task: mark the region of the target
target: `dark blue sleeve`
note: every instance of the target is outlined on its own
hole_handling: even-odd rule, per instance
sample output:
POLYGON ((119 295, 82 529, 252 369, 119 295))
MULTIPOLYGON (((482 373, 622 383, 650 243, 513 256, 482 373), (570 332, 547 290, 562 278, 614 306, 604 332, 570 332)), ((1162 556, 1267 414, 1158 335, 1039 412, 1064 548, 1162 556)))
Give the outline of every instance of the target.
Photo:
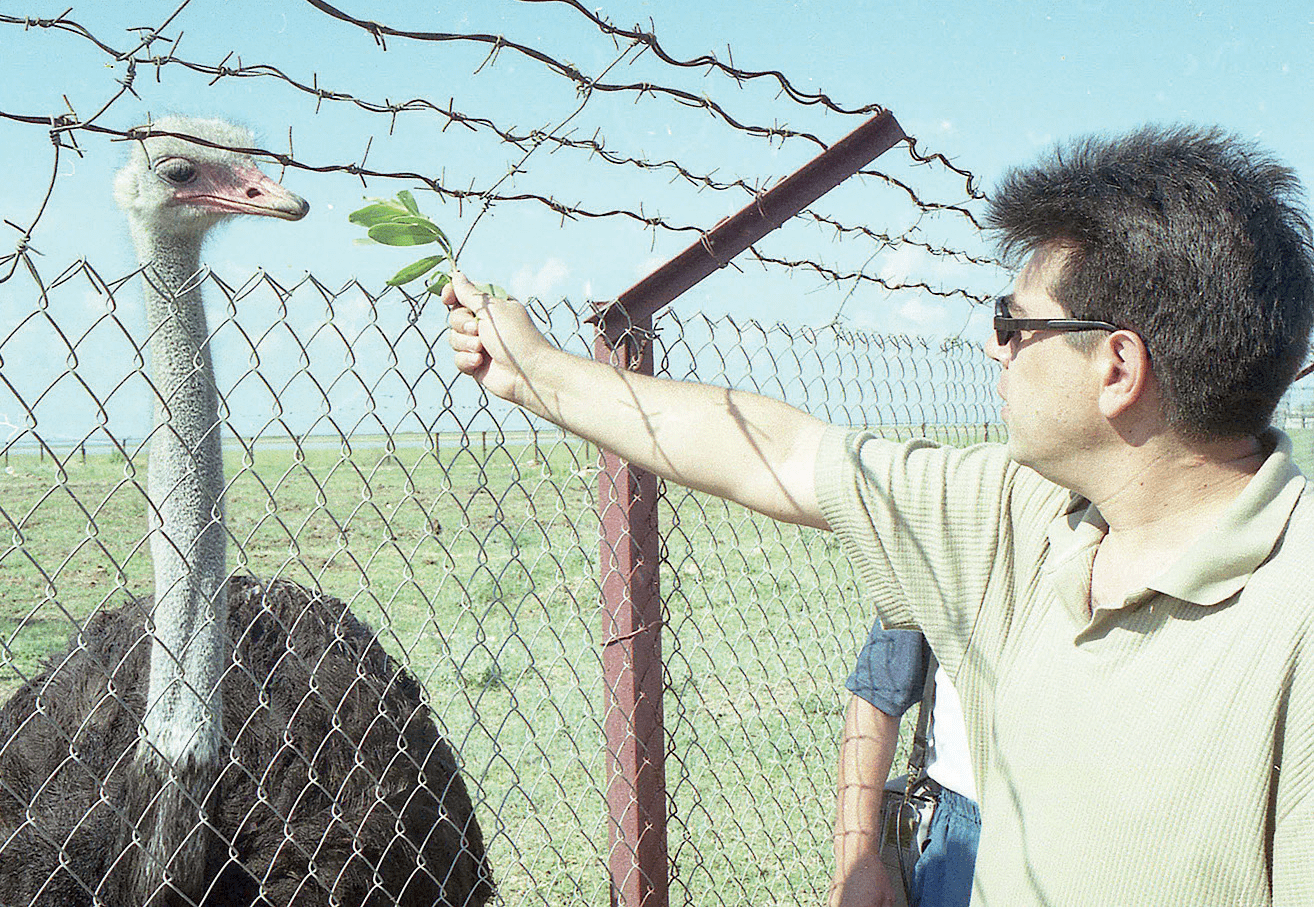
POLYGON ((889 716, 899 717, 912 705, 920 701, 924 690, 926 667, 923 636, 920 632, 911 630, 884 630, 878 620, 873 623, 868 639, 859 654, 854 668, 846 683, 849 691, 864 699, 889 716))

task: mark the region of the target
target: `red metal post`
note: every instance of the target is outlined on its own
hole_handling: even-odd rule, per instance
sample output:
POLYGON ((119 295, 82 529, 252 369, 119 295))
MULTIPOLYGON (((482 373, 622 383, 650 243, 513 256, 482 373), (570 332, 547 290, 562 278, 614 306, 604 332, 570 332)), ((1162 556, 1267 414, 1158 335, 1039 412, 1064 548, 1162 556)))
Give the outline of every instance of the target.
MULTIPOLYGON (((598 505, 601 517, 600 578, 603 605, 602 654, 607 703, 604 720, 610 845, 608 860, 613 904, 628 906, 663 906, 669 904, 669 863, 666 834, 667 810, 664 765, 666 746, 662 712, 663 676, 656 478, 604 451, 598 483, 598 505)), ((656 311, 905 137, 890 112, 881 112, 797 170, 613 301, 601 306, 590 321, 598 324, 594 358, 649 375, 653 372, 652 317, 656 311)))
MULTIPOLYGON (((601 519, 600 578, 603 599, 602 650, 606 700, 605 715, 607 794, 610 833, 609 860, 613 904, 628 906, 667 906, 669 877, 666 832, 665 741, 662 704, 663 696, 657 478, 604 451, 598 485, 598 505, 601 519)), ((651 376, 653 369, 650 317, 615 335, 600 331, 595 342, 595 358, 651 376)))

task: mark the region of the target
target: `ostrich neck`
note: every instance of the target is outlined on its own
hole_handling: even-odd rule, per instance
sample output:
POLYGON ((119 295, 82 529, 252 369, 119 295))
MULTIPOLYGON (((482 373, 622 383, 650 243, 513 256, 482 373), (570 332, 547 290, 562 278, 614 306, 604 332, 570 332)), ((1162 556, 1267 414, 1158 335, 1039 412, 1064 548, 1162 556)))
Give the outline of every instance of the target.
POLYGON ((203 765, 219 757, 222 707, 218 685, 225 665, 223 641, 227 616, 222 452, 217 395, 198 278, 200 241, 167 242, 145 237, 134 231, 143 272, 156 402, 147 476, 155 586, 150 676, 141 757, 163 759, 177 767, 195 760, 203 765))

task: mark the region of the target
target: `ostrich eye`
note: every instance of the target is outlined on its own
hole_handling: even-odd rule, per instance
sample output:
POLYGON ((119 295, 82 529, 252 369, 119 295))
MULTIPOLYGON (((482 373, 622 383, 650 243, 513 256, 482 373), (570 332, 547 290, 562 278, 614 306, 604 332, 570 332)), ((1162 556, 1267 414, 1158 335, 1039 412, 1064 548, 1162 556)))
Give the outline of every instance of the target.
POLYGON ((176 158, 161 163, 156 170, 157 174, 166 181, 176 185, 185 185, 195 180, 197 173, 195 165, 186 159, 176 158))

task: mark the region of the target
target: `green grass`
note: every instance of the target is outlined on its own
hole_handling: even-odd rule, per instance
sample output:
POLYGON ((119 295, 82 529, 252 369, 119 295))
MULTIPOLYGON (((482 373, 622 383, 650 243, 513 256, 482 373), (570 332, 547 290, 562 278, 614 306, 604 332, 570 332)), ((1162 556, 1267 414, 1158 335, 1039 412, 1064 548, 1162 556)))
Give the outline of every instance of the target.
POLYGON ((1291 425, 1284 430, 1291 439, 1293 448, 1293 458, 1306 476, 1314 479, 1314 420, 1310 426, 1291 425))
MULTIPOLYGON (((506 903, 603 904, 609 901, 597 567, 597 523, 593 506, 594 454, 584 446, 547 436, 538 444, 497 445, 475 438, 471 447, 426 448, 422 439, 392 449, 353 439, 351 448, 228 447, 230 568, 299 581, 345 599, 424 684, 441 727, 461 756, 506 903)), ((835 761, 846 695, 842 684, 870 620, 834 538, 783 526, 675 487, 667 487, 662 507, 665 682, 673 903, 707 904, 821 903, 829 883, 835 761)), ((0 693, 7 697, 90 613, 151 588, 149 555, 145 546, 145 460, 93 453, 53 460, 10 453, 0 471, 0 693)), ((1291 431, 1299 463, 1314 465, 1314 429, 1291 431)), ((978 440, 978 432, 945 432, 958 445, 978 440)))
MULTIPOLYGON (((593 452, 553 437, 538 444, 426 448, 422 439, 390 451, 353 440, 351 448, 227 447, 229 569, 289 578, 338 596, 381 633, 381 640, 424 684, 442 729, 462 757, 504 900, 511 903, 600 904, 609 901, 601 674, 593 452)), ((842 679, 865 623, 833 540, 792 529, 672 487, 663 510, 667 741, 675 901, 702 903, 811 902, 823 901, 828 883, 834 763, 843 702, 842 679)), ((6 695, 56 653, 87 615, 151 589, 150 556, 145 545, 145 458, 75 453, 62 461, 11 453, 0 474, 0 694, 6 695)))

